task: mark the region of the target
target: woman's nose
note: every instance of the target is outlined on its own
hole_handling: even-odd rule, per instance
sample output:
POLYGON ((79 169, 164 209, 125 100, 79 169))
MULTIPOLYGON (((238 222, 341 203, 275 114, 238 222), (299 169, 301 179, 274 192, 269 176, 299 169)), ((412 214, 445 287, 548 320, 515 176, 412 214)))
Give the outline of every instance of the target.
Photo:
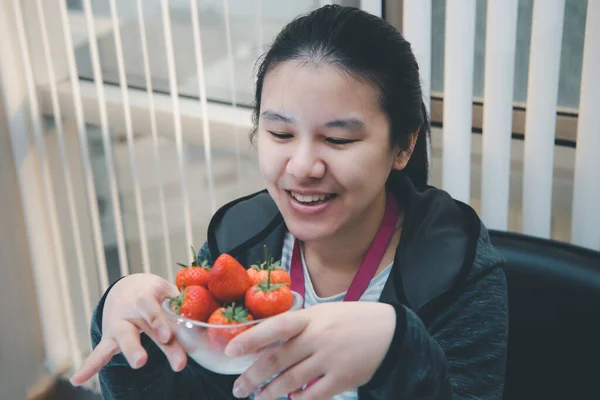
POLYGON ((325 172, 325 165, 312 147, 304 146, 296 149, 290 158, 286 168, 286 172, 298 179, 313 178, 317 179, 322 178, 325 172))

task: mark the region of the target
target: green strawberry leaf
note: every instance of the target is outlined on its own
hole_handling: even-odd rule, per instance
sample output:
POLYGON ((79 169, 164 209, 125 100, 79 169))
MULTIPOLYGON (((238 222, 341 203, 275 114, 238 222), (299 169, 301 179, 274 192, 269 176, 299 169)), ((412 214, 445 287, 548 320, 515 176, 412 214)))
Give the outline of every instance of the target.
POLYGON ((235 302, 225 308, 221 313, 225 318, 229 322, 248 322, 248 313, 246 308, 242 306, 236 306, 235 302))
POLYGON ((262 281, 262 282, 258 284, 259 289, 264 292, 266 293, 270 292, 275 291, 286 285, 281 283, 275 284, 270 284, 267 279, 262 281))
POLYGON ((175 314, 179 315, 181 310, 182 305, 184 300, 185 292, 185 288, 178 296, 172 297, 165 296, 165 298, 170 300, 171 302, 171 309, 175 314))
POLYGON ((199 264, 198 255, 193 246, 194 245, 190 246, 192 253, 192 257, 193 261, 191 265, 194 266, 198 266, 199 264))

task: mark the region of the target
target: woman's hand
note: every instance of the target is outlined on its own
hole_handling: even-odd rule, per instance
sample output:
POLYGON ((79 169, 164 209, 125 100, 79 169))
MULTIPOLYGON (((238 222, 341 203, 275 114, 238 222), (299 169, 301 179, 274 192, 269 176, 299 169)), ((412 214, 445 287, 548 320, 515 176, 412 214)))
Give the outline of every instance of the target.
POLYGON ((287 341, 269 349, 245 372, 236 380, 233 392, 236 397, 246 397, 260 385, 278 373, 283 372, 257 392, 256 400, 274 399, 292 392, 295 399, 328 399, 338 393, 363 385, 370 380, 383 360, 392 341, 396 324, 393 306, 374 302, 341 302, 318 305, 304 310, 282 314, 268 319, 234 338, 225 350, 229 356, 236 356, 257 352, 280 341, 287 341), (307 383, 317 380, 302 391, 298 391, 307 383))
POLYGON ((187 360, 186 353, 175 339, 161 309, 161 303, 165 296, 175 296, 179 293, 176 287, 160 277, 149 274, 133 274, 122 279, 113 286, 107 296, 104 304, 102 320, 102 339, 80 368, 71 379, 72 385, 80 385, 86 382, 102 369, 116 353, 122 352, 131 368, 137 369, 146 364, 148 355, 140 343, 140 333, 144 332, 159 346, 169 360, 171 367, 174 371, 179 371, 185 367, 187 360))

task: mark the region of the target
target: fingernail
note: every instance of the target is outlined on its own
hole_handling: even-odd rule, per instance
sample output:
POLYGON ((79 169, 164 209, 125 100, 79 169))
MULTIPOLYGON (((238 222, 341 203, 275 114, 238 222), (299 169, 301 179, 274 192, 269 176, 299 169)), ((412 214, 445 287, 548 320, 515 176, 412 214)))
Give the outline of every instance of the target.
POLYGON ((238 344, 231 344, 226 348, 225 352, 228 357, 239 357, 243 355, 244 351, 242 346, 238 344))
POLYGON ((174 356, 173 360, 172 369, 176 372, 178 372, 182 370, 183 358, 179 356, 174 356))
POLYGON ((164 325, 159 326, 158 335, 159 340, 163 343, 167 343, 169 341, 170 335, 169 329, 164 325))
POLYGON ((244 398, 249 396, 249 394, 243 383, 236 381, 233 388, 233 395, 237 398, 244 398))
POLYGON ((140 366, 140 362, 143 356, 143 354, 139 352, 132 356, 132 367, 135 368, 139 368, 140 366))

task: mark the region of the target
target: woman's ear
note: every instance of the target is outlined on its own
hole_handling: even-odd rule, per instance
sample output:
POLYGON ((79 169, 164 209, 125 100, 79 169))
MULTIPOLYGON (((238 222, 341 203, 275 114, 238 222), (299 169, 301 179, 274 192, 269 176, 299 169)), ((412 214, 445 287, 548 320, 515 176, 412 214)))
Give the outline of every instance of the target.
POLYGON ((393 167, 394 170, 401 170, 405 168, 414 150, 420 129, 420 128, 414 132, 409 135, 409 144, 408 148, 404 150, 400 149, 396 149, 394 158, 393 167))

